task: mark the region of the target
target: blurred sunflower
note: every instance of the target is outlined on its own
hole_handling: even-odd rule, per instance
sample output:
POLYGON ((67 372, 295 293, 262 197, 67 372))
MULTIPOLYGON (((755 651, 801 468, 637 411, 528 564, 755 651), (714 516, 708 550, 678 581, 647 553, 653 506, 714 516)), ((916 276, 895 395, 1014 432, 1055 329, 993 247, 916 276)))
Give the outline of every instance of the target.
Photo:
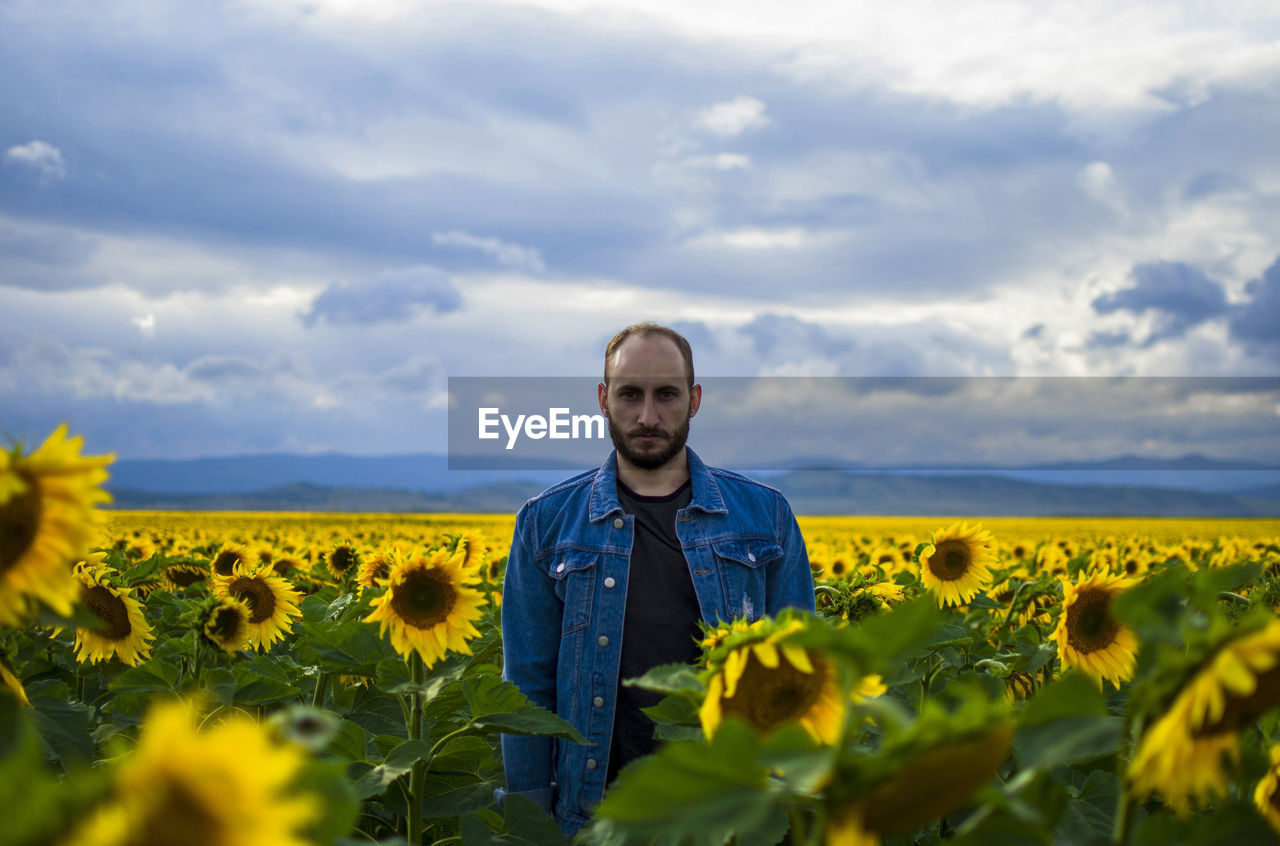
POLYGON ((416 650, 427 667, 431 667, 450 650, 471 654, 467 641, 480 635, 473 623, 483 616, 484 597, 474 586, 479 580, 478 574, 463 567, 463 556, 438 549, 425 555, 409 557, 397 556, 387 577, 378 581, 388 589, 373 602, 373 612, 365 618, 365 622, 380 622, 380 634, 390 633, 391 644, 404 658, 416 650))
POLYGON ((931 542, 920 551, 919 559, 923 584, 934 596, 939 607, 966 603, 990 584, 992 577, 987 565, 994 560, 994 538, 989 531, 982 530, 979 523, 971 527, 965 522, 958 522, 947 528, 935 531, 931 542))
POLYGON ((162 577, 165 584, 172 592, 177 593, 192 585, 207 581, 210 574, 208 568, 194 563, 180 563, 168 566, 164 569, 162 577))
POLYGON ((390 550, 385 550, 369 557, 360 563, 357 575, 357 582, 362 589, 376 589, 378 585, 377 581, 388 577, 392 563, 395 559, 395 553, 390 550))
POLYGON ((1111 611, 1111 604, 1115 596, 1137 583, 1133 580, 1114 577, 1102 570, 1091 575, 1081 574, 1074 585, 1063 582, 1063 604, 1058 626, 1054 633, 1062 666, 1077 668, 1088 674, 1100 688, 1104 677, 1117 686, 1133 677, 1138 642, 1135 634, 1116 620, 1111 611))
POLYGON ((162 846, 181 843, 185 846, 304 846, 311 842, 301 830, 321 813, 317 798, 294 790, 305 765, 305 756, 297 746, 275 742, 266 728, 238 713, 204 731, 198 730, 199 715, 192 703, 168 702, 153 706, 142 723, 138 745, 114 773, 111 798, 74 831, 67 843, 103 846, 162 846))
POLYGON ((292 621, 302 617, 297 602, 298 595, 288 581, 274 574, 269 566, 240 566, 229 576, 215 575, 214 580, 214 593, 218 596, 235 598, 243 601, 249 608, 249 641, 255 648, 268 649, 278 640, 283 639, 292 626, 292 621))
POLYGON ((1039 690, 1043 682, 1041 674, 1037 672, 1013 672, 1005 679, 1007 700, 1011 703, 1027 699, 1039 690))
POLYGON ((865 676, 860 687, 847 696, 842 694, 842 685, 836 667, 819 653, 789 640, 806 629, 802 621, 777 622, 762 620, 748 627, 757 638, 726 649, 722 654, 712 653, 707 694, 699 712, 703 731, 710 739, 728 715, 740 718, 761 734, 767 734, 786 724, 794 723, 805 729, 815 740, 831 746, 837 742, 842 731, 849 701, 884 692, 879 676, 865 676))
POLYGON ((1254 803, 1258 811, 1277 833, 1280 834, 1280 745, 1273 745, 1270 750, 1270 766, 1267 772, 1257 785, 1253 795, 1254 803))
POLYGON ((251 619, 252 613, 246 601, 227 596, 220 596, 203 617, 201 625, 201 632, 208 641, 221 650, 228 653, 234 653, 249 646, 252 629, 251 619))
POLYGON ((225 543, 214 558, 211 565, 213 572, 216 576, 228 577, 232 575, 238 565, 248 560, 248 553, 244 546, 233 543, 225 543))
POLYGON ((71 573, 71 563, 85 555, 93 540, 98 514, 94 506, 111 500, 101 486, 108 477, 105 467, 115 455, 81 456, 82 437, 68 438, 65 423, 51 433, 36 451, 24 456, 20 447, 0 452, 0 626, 18 627, 32 614, 35 602, 42 602, 63 616, 69 616, 79 588, 71 573))
POLYGON ((1280 620, 1271 619, 1262 629, 1234 637, 1218 647, 1210 659, 1183 684, 1167 709, 1144 733, 1131 760, 1129 770, 1130 792, 1139 797, 1158 792, 1180 817, 1188 813, 1196 802, 1227 794, 1229 778, 1223 763, 1236 764, 1239 760, 1239 732, 1280 703, 1280 620))
POLYGON ((111 571, 101 567, 81 565, 75 570, 74 577, 79 585, 80 603, 98 618, 99 628, 77 628, 75 641, 76 657, 79 662, 95 663, 115 657, 128 666, 136 666, 150 657, 154 634, 144 615, 141 603, 132 597, 130 589, 111 586, 111 571))
MULTIPOLYGON (((852 798, 836 798, 829 807, 825 835, 826 846, 844 846, 848 844, 879 844, 882 836, 914 831, 963 806, 977 791, 991 780, 1012 749, 1013 725, 1004 718, 984 727, 945 727, 935 714, 920 721, 930 725, 907 730, 918 735, 914 740, 908 739, 902 752, 880 750, 877 757, 890 759, 886 770, 856 791, 852 798)), ((837 796, 861 779, 839 771, 827 792, 837 796)), ((884 763, 863 757, 859 764, 885 767, 884 763)), ((994 709, 987 718, 999 713, 994 709)))
POLYGON ((0 687, 9 690, 24 706, 31 707, 31 704, 20 679, 4 657, 0 655, 0 687))

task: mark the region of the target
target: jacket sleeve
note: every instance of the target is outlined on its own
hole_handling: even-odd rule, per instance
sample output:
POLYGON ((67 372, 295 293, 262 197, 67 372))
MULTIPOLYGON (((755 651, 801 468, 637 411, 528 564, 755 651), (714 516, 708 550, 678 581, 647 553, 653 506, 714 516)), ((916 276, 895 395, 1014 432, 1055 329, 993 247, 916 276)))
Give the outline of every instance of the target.
MULTIPOLYGON (((513 683, 535 704, 556 713, 557 662, 559 647, 563 604, 555 592, 550 575, 540 570, 533 555, 532 521, 527 504, 518 516, 505 574, 502 598, 503 678, 513 683)), ((508 793, 523 794, 551 813, 552 801, 554 740, 548 737, 502 734, 501 745, 508 793)))
POLYGON ((783 608, 792 607, 811 612, 815 612, 815 597, 813 577, 803 537, 795 517, 785 498, 780 493, 777 497, 777 529, 784 555, 768 565, 769 570, 766 574, 766 612, 772 616, 777 615, 783 608))

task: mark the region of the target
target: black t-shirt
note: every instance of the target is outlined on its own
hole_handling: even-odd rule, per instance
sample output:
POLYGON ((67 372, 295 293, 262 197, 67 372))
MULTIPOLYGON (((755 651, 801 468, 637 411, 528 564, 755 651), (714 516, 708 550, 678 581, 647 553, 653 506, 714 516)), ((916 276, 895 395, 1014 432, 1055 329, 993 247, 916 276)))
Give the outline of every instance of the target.
POLYGON ((656 705, 663 695, 621 684, 622 680, 639 677, 655 666, 671 663, 691 663, 700 657, 700 611, 688 566, 675 529, 677 513, 692 500, 689 480, 670 495, 654 497, 634 494, 620 480, 617 485, 620 504, 626 512, 635 516, 635 527, 628 582, 619 674, 619 685, 607 781, 611 782, 624 764, 654 751, 658 744, 653 737, 654 723, 639 709, 656 705))

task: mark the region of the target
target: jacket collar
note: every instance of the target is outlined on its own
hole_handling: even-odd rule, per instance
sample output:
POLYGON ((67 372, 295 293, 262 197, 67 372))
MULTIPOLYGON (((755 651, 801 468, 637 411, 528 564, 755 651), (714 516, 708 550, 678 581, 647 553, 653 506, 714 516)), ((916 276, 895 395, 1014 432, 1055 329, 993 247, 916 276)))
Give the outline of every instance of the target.
MULTIPOLYGON (((717 482, 707 467, 691 448, 685 447, 692 488, 689 508, 702 510, 707 513, 728 513, 717 482)), ((593 482, 589 505, 589 521, 596 522, 623 511, 617 496, 617 455, 615 449, 597 472, 593 482)))

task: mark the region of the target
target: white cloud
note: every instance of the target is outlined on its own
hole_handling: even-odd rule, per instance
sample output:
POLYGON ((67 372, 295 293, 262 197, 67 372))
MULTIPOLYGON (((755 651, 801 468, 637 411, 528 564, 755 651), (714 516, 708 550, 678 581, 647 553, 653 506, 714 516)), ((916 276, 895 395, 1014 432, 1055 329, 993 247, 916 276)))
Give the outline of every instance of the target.
POLYGON ((432 232, 432 242, 438 245, 459 247, 478 251, 490 256, 503 266, 534 272, 541 272, 545 270, 545 265, 539 251, 536 249, 502 241, 493 237, 481 237, 459 230, 452 230, 444 232, 432 232))
POLYGON ((711 155, 700 156, 689 159, 687 163, 695 167, 701 167, 721 171, 726 171, 740 169, 748 169, 752 166, 750 157, 744 154, 723 152, 711 155))
POLYGON ((156 322, 154 312, 148 312, 147 314, 135 316, 131 319, 133 324, 137 326, 142 337, 150 339, 155 337, 156 329, 156 322))
POLYGON ((1095 200, 1118 211, 1123 211, 1125 207, 1124 199, 1114 172, 1110 165, 1103 161, 1093 161, 1080 170, 1077 181, 1086 194, 1095 200))
POLYGON ((38 170, 43 179, 63 179, 68 173, 62 153, 55 147, 41 140, 34 140, 26 144, 12 147, 6 151, 5 159, 38 170))
POLYGON ((837 242, 845 236, 842 232, 832 232, 813 231, 798 227, 778 228, 771 229, 751 227, 713 232, 698 236, 687 242, 692 247, 727 247, 746 250, 803 249, 837 242))
POLYGON ((765 113, 765 104, 756 98, 747 96, 739 96, 733 100, 714 104, 699 113, 699 122, 703 127, 718 135, 726 137, 739 135, 748 130, 762 127, 769 124, 770 120, 765 113))

